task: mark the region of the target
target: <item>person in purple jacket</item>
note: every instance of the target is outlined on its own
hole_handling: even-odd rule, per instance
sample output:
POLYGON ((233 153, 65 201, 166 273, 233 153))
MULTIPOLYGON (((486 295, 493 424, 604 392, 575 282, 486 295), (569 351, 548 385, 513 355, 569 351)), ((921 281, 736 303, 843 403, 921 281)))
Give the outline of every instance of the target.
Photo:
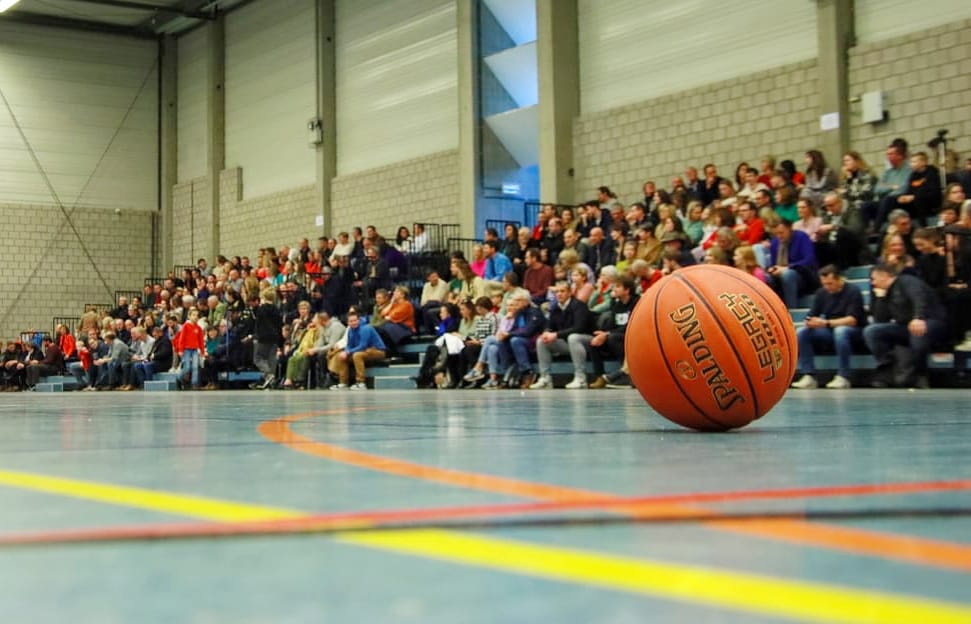
POLYGON ((803 232, 794 230, 790 221, 782 219, 772 229, 773 236, 770 245, 770 265, 766 272, 771 276, 774 288, 781 293, 783 300, 788 308, 797 307, 800 294, 814 291, 818 286, 816 272, 818 267, 812 240, 803 232))

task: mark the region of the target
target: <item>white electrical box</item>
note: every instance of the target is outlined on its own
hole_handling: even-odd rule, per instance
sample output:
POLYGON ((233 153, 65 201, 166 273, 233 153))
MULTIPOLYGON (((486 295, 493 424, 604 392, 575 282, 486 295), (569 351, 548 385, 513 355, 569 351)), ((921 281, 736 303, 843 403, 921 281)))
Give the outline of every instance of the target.
POLYGON ((882 91, 867 92, 863 94, 861 99, 862 103, 862 121, 865 123, 875 123, 884 121, 885 117, 885 111, 882 91))
POLYGON ((313 147, 323 143, 323 136, 322 121, 318 118, 312 118, 307 121, 308 145, 313 147))

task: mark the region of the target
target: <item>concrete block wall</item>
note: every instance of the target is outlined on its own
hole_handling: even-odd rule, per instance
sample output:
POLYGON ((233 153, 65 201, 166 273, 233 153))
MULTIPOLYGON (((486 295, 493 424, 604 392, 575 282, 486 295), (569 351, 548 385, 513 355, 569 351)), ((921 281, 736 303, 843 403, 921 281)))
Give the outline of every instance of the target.
MULTIPOLYGON (((173 186, 172 231, 173 263, 177 265, 194 265, 199 257, 208 257, 210 241, 211 215, 210 207, 211 203, 209 177, 200 177, 173 186)), ((161 272, 166 273, 173 267, 161 267, 161 272)))
POLYGON ((386 238, 393 238, 399 226, 408 226, 417 221, 436 223, 458 223, 459 183, 458 151, 449 150, 395 164, 335 178, 332 185, 333 221, 331 232, 349 231, 354 226, 374 225, 386 238))
POLYGON ((245 177, 242 168, 231 168, 220 173, 220 252, 227 257, 235 255, 248 255, 254 259, 260 247, 272 246, 278 248, 283 245, 293 246, 304 236, 312 241, 323 234, 322 228, 315 225, 316 216, 320 214, 315 186, 304 186, 260 197, 242 200, 245 177))
POLYGON ((863 123, 860 118, 859 102, 852 106, 851 141, 853 148, 861 152, 871 165, 882 168, 884 149, 892 139, 899 136, 908 140, 914 150, 930 151, 925 145, 941 129, 948 129, 954 140, 950 146, 966 157, 971 156, 971 73, 967 70, 971 57, 971 20, 959 20, 929 30, 854 48, 849 53, 850 93, 855 96, 871 91, 883 91, 885 107, 889 114, 887 121, 875 124, 863 123))
POLYGON ((80 316, 85 303, 110 303, 115 290, 139 289, 151 271, 153 211, 125 210, 117 214, 113 209, 80 207, 72 213, 71 219, 99 271, 109 286, 105 289, 60 209, 50 205, 0 204, 4 218, 6 243, 0 247, 0 266, 4 267, 0 280, 0 338, 11 339, 28 329, 51 331, 52 316, 80 316))
POLYGON ((618 194, 619 200, 626 204, 641 199, 641 185, 649 179, 668 189, 672 175, 682 175, 687 165, 701 166, 708 162, 716 164, 722 176, 733 177, 735 165, 744 160, 755 166, 764 154, 793 158, 801 168, 803 151, 814 147, 813 140, 818 128, 818 110, 815 99, 817 80, 816 61, 805 61, 771 70, 589 115, 582 114, 574 123, 574 157, 576 176, 576 201, 595 198, 597 186, 607 185, 618 194))

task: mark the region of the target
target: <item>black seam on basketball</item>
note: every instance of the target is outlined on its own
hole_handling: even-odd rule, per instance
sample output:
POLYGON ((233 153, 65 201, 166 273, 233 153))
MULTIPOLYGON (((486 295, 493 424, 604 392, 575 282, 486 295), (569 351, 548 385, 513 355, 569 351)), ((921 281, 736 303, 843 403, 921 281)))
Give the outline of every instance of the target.
MULTIPOLYGON (((780 317, 771 303, 766 297, 754 289, 751 289, 753 293, 758 296, 769 305, 768 308, 773 314, 783 329, 782 333, 786 344, 787 353, 793 353, 793 346, 790 342, 788 333, 784 329, 786 323, 792 323, 792 318, 788 317, 784 319, 780 317)), ((745 284, 745 280, 743 280, 737 276, 726 271, 725 276, 745 284)), ((789 377, 793 377, 795 370, 789 370, 789 377)), ((790 358, 790 362, 795 362, 796 358, 790 358)), ((793 365, 790 365, 789 369, 793 369, 793 365)), ((781 303, 781 299, 778 301, 781 303)))
POLYGON ((654 323, 654 328, 658 345, 661 352, 660 356, 674 384, 685 399, 694 407, 696 411, 705 420, 724 430, 734 428, 711 417, 692 400, 680 383, 679 379, 675 374, 666 355, 663 342, 660 333, 660 323, 658 319, 657 310, 663 290, 663 287, 671 282, 667 281, 662 287, 655 298, 654 308, 652 312, 652 319, 654 323))
MULTIPOLYGON (((743 371, 745 380, 749 388, 754 410, 752 420, 753 421, 759 418, 760 414, 758 407, 759 405, 758 397, 753 384, 747 373, 747 368, 733 341, 727 331, 725 326, 719 318, 715 310, 707 301, 703 295, 687 280, 676 272, 673 275, 679 278, 689 289, 693 291, 708 310, 713 318, 720 328, 737 360, 740 370, 743 371)), ((738 427, 737 424, 732 427, 738 427)))

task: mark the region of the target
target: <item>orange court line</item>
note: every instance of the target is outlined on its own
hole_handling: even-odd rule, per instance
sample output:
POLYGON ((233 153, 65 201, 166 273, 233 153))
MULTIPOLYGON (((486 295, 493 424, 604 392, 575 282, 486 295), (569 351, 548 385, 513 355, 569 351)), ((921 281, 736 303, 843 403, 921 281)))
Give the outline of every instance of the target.
MULTIPOLYGON (((756 537, 775 540, 934 567, 971 573, 971 546, 923 538, 793 520, 740 521, 724 518, 719 520, 720 512, 672 501, 630 504, 621 497, 605 493, 430 466, 350 449, 314 440, 296 433, 291 428, 292 423, 335 412, 331 411, 296 414, 262 422, 257 431, 268 440, 299 452, 345 464, 404 477, 441 483, 481 491, 551 501, 600 502, 611 503, 610 510, 634 516, 662 512, 675 517, 678 513, 695 517, 702 513, 710 513, 713 519, 705 524, 710 528, 756 537)), ((908 492, 937 491, 932 481, 925 490, 912 489, 908 492)), ((739 492, 733 500, 743 500, 739 492)), ((364 411, 370 408, 355 408, 354 411, 364 411)), ((780 491, 776 498, 786 498, 780 491)))

